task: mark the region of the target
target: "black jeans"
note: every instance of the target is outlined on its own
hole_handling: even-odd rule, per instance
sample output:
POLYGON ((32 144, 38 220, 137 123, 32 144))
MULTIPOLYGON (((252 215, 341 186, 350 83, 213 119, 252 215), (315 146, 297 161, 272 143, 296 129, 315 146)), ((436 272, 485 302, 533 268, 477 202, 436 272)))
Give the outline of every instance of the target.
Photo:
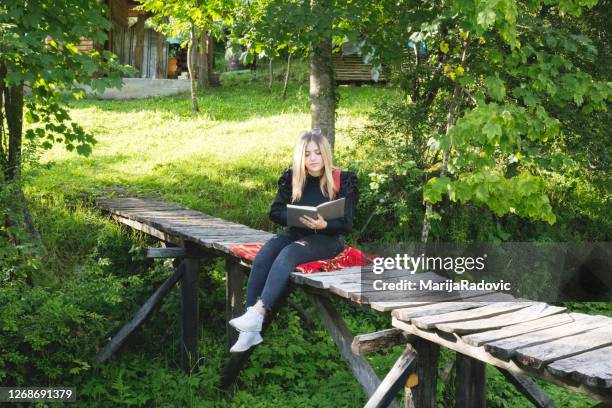
POLYGON ((319 233, 306 235, 286 229, 267 241, 258 252, 252 264, 252 269, 248 280, 246 302, 247 307, 254 305, 258 299, 262 300, 264 306, 268 311, 272 309, 283 293, 288 283, 290 274, 295 271, 295 267, 300 264, 317 260, 333 258, 344 249, 344 238, 340 235, 328 235, 319 233))

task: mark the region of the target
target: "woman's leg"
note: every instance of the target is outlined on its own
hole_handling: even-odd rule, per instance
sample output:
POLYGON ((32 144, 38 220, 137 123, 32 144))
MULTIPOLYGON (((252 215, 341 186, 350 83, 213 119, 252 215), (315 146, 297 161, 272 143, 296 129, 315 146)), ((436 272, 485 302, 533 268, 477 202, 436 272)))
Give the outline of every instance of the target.
POLYGON ((263 289, 271 267, 274 261, 283 248, 295 241, 298 237, 294 236, 287 231, 283 231, 267 241, 258 252, 252 264, 252 269, 248 279, 246 299, 246 307, 253 306, 256 302, 263 289))
POLYGON ((288 245, 282 249, 272 264, 263 290, 260 296, 264 307, 269 311, 273 308, 285 289, 288 283, 290 273, 295 271, 295 267, 299 264, 324 259, 329 259, 334 257, 344 249, 344 241, 338 236, 332 236, 324 234, 312 234, 296 241, 288 245))

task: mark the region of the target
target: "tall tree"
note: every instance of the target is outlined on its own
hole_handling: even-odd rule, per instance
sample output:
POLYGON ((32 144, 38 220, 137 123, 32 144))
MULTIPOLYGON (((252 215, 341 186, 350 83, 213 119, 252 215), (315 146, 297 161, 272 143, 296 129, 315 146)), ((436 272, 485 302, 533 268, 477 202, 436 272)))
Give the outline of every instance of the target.
POLYGON ((308 55, 310 63, 310 84, 311 124, 312 128, 320 128, 333 146, 335 141, 335 117, 337 96, 333 71, 332 54, 334 47, 346 40, 355 40, 366 25, 373 8, 377 8, 375 2, 363 0, 351 2, 328 0, 312 0, 308 2, 295 0, 256 0, 238 2, 234 14, 234 22, 231 27, 231 35, 235 43, 248 47, 249 51, 260 58, 277 58, 285 49, 288 56, 297 55, 308 55))
POLYGON ((78 47, 82 38, 90 39, 99 45, 104 43, 110 26, 106 7, 95 0, 17 0, 9 2, 0 2, 0 131, 0 183, 17 183, 17 196, 33 239, 37 238, 20 186, 24 109, 29 125, 25 135, 30 142, 49 149, 55 143, 63 143, 67 149, 85 155, 89 154, 95 141, 93 137, 72 121, 60 95, 83 97, 82 85, 89 85, 100 91, 109 86, 120 86, 120 75, 131 73, 128 67, 121 66, 114 55, 107 51, 80 51, 78 47))
MULTIPOLYGON (((191 83, 191 94, 192 110, 197 113, 199 109, 197 101, 197 72, 203 76, 207 71, 209 76, 211 65, 206 61, 207 69, 200 69, 197 65, 204 63, 203 59, 196 56, 197 52, 206 53, 210 51, 201 47, 204 37, 220 35, 223 23, 231 21, 229 10, 233 9, 233 0, 216 0, 212 1, 196 0, 142 0, 140 8, 153 13, 153 21, 157 29, 167 35, 182 38, 183 46, 187 46, 187 53, 188 67, 191 83)), ((206 79, 200 78, 200 83, 205 83, 206 79)), ((211 48, 212 44, 207 40, 207 46, 211 48)))

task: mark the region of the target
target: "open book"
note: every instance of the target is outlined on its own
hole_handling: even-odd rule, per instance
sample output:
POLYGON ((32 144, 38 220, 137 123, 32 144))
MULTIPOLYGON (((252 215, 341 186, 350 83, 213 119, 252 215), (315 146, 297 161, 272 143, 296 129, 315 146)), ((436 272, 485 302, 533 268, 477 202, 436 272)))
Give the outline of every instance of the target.
POLYGON ((311 206, 302 206, 290 204, 287 204, 287 225, 302 228, 309 228, 298 219, 302 216, 305 215, 317 220, 319 214, 326 220, 328 220, 344 217, 345 197, 339 199, 325 202, 315 207, 311 206))

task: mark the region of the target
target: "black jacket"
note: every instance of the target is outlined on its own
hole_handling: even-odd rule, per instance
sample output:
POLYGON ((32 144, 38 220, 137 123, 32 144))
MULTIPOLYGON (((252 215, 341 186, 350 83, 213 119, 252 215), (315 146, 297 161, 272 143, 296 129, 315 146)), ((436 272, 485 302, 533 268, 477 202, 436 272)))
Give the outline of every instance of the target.
MULTIPOLYGON (((342 171, 340 177, 340 189, 335 199, 345 197, 345 206, 344 217, 327 221, 327 227, 317 232, 328 234, 336 234, 343 235, 351 232, 353 219, 359 196, 357 177, 353 172, 346 171, 342 171)), ((287 210, 286 205, 290 202, 292 194, 292 169, 288 168, 283 172, 278 181, 278 191, 270 210, 269 217, 275 223, 285 226, 287 225, 287 210)), ((314 230, 304 228, 290 227, 290 228, 305 232, 314 232, 314 230)), ((300 206, 300 202, 292 203, 300 206)))

